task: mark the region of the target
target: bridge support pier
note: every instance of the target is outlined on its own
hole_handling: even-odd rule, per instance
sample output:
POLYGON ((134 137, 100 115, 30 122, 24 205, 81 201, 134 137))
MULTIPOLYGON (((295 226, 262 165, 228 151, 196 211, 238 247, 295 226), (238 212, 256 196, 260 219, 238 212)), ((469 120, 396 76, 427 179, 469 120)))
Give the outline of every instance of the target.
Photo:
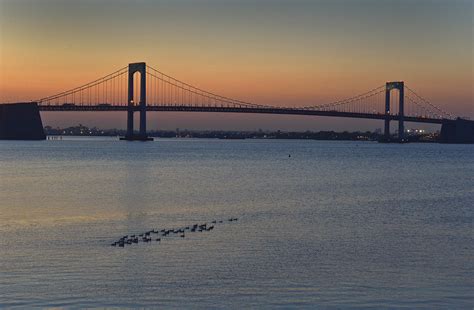
POLYGON ((386 93, 385 100, 385 109, 384 132, 384 138, 386 141, 390 141, 391 138, 390 133, 390 88, 389 90, 386 86, 386 90, 385 95, 386 93))
POLYGON ((121 140, 136 141, 150 141, 154 139, 147 136, 146 127, 146 109, 147 111, 146 102, 146 64, 143 62, 140 63, 133 63, 129 64, 128 75, 128 97, 127 120, 127 132, 125 137, 121 138, 121 140), (135 92, 134 85, 134 75, 136 72, 140 72, 140 98, 137 106, 134 100, 134 96, 135 92), (134 112, 138 111, 140 114, 139 134, 135 134, 134 129, 134 112))
POLYGON ((444 119, 442 125, 440 137, 439 142, 444 143, 467 143, 474 144, 474 121, 458 118, 453 120, 444 119))
POLYGON ((36 102, 31 102, 29 103, 0 104, 0 140, 45 140, 46 138, 38 106, 36 102))
POLYGON ((399 120, 398 133, 400 143, 405 141, 404 126, 404 83, 400 81, 401 85, 398 89, 399 89, 399 120))
POLYGON ((385 103, 384 137, 383 142, 394 142, 390 134, 390 130, 391 110, 390 101, 391 95, 391 91, 396 88, 399 92, 398 130, 398 137, 397 142, 405 142, 404 135, 404 82, 402 81, 400 82, 386 82, 385 103))

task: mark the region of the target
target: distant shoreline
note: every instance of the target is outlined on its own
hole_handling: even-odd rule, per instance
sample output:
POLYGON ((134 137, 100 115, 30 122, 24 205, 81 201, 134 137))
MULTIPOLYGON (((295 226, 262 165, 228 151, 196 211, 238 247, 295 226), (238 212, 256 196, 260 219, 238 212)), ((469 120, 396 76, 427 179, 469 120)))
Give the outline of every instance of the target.
MULTIPOLYGON (((198 138, 232 140, 255 139, 278 139, 311 140, 334 141, 379 141, 384 136, 380 131, 372 132, 368 131, 364 132, 351 132, 345 131, 341 132, 329 131, 307 131, 301 132, 287 131, 265 131, 261 130, 255 131, 235 131, 213 130, 180 130, 178 129, 174 131, 166 130, 156 130, 148 131, 148 136, 156 138, 198 138)), ((74 136, 81 137, 92 136, 113 137, 126 135, 126 131, 121 129, 107 129, 89 128, 80 124, 79 126, 64 128, 53 128, 47 125, 44 129, 46 136, 74 136)), ((438 134, 419 132, 408 133, 411 142, 436 142, 438 134)))

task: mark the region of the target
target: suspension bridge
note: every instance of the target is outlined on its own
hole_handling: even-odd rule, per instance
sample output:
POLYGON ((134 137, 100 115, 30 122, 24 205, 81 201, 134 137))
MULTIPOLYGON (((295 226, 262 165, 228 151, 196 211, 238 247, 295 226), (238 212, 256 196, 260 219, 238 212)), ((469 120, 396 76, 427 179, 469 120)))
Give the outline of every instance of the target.
POLYGON ((397 141, 404 142, 404 122, 410 122, 436 124, 446 124, 455 120, 454 116, 424 98, 402 81, 389 82, 352 97, 332 102, 308 106, 296 107, 287 107, 257 104, 223 96, 197 87, 184 82, 162 72, 142 62, 131 64, 101 78, 72 89, 46 97, 35 100, 40 111, 122 111, 127 112, 127 133, 124 140, 148 140, 146 121, 146 113, 152 111, 243 113, 280 114, 295 115, 306 115, 384 120, 384 136, 387 141, 393 140, 390 130, 390 121, 398 121, 398 134, 397 141), (134 129, 134 112, 139 113, 139 129, 137 133, 134 129))

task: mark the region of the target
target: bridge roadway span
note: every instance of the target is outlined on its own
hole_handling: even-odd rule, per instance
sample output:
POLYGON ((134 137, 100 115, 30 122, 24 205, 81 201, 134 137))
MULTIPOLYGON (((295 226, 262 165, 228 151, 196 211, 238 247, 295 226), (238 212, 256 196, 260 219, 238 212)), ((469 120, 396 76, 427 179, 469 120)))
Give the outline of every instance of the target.
MULTIPOLYGON (((242 107, 190 106, 151 106, 147 106, 147 111, 172 112, 207 112, 230 113, 251 113, 266 114, 297 115, 326 116, 335 117, 358 118, 365 119, 386 120, 387 116, 383 114, 360 113, 332 111, 322 111, 306 109, 292 108, 286 108, 264 107, 259 108, 249 107, 242 107)), ((74 111, 78 112, 93 111, 101 112, 112 111, 128 111, 128 106, 124 105, 110 105, 106 104, 92 105, 42 105, 38 106, 40 111, 74 111)), ((409 122, 439 124, 443 124, 443 119, 433 118, 416 117, 404 116, 404 121, 409 122)), ((399 121, 399 115, 389 115, 390 120, 399 121)), ((139 106, 135 106, 135 111, 139 111, 139 106)))

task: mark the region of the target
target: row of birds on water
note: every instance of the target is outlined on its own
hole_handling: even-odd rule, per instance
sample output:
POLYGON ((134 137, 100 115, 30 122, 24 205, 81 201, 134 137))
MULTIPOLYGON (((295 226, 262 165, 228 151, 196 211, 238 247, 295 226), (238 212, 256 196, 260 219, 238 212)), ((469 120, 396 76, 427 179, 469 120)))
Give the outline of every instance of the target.
POLYGON ((163 238, 170 236, 175 236, 177 235, 182 238, 186 238, 186 233, 193 232, 205 232, 212 231, 216 224, 227 222, 231 222, 238 221, 238 218, 230 218, 226 220, 214 220, 210 223, 199 224, 195 224, 179 228, 165 229, 154 229, 141 233, 122 236, 120 239, 111 243, 111 246, 125 247, 127 245, 142 243, 157 242, 161 242, 163 238))

